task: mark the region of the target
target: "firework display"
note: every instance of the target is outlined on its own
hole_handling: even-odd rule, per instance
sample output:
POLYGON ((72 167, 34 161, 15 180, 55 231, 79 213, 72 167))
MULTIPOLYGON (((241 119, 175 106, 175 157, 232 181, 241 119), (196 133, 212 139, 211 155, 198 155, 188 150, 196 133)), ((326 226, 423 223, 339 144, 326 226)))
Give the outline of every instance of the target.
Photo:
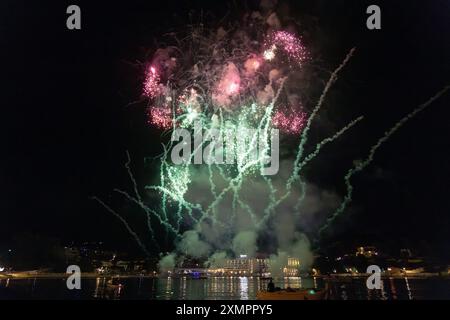
MULTIPOLYGON (((151 316, 205 318, 223 316, 280 318, 280 314, 307 315, 298 301, 313 300, 403 300, 450 300, 450 184, 450 22, 450 1, 400 1, 296 0, 225 0, 153 1, 131 0, 116 4, 100 1, 80 1, 76 4, 12 1, 1 9, 0 42, 3 46, 3 149, 0 251, 0 300, 140 300, 151 316)), ((104 310, 116 311, 110 304, 104 310)))
MULTIPOLYGON (((172 45, 158 48, 145 64, 142 95, 147 105, 148 124, 171 137, 159 159, 159 184, 145 186, 145 190, 159 201, 144 202, 128 163, 127 168, 134 187, 133 195, 120 189, 115 190, 144 211, 151 238, 155 240, 154 229, 162 227, 176 245, 178 252, 187 251, 187 243, 206 249, 196 251, 195 256, 207 256, 225 251, 250 232, 252 241, 256 243, 258 232, 270 230, 272 221, 281 212, 290 212, 292 224, 301 216, 302 206, 307 190, 307 182, 303 174, 304 168, 317 157, 325 146, 334 141, 363 120, 362 116, 351 121, 333 135, 322 140, 307 154, 306 147, 311 129, 337 76, 356 52, 352 48, 342 62, 331 74, 316 104, 311 106, 301 100, 306 95, 298 79, 313 60, 299 30, 295 33, 273 25, 259 15, 252 15, 236 27, 226 30, 222 27, 190 26, 189 33, 182 36, 171 34, 172 45), (279 155, 273 146, 286 137, 295 138, 297 143, 295 156, 282 166, 283 174, 264 175, 264 171, 279 155), (185 155, 181 161, 173 161, 173 155, 182 151, 185 155), (183 135, 193 133, 192 144, 190 138, 178 144, 183 135), (259 152, 252 152, 256 145, 259 152), (255 201, 255 193, 261 198, 255 201)), ((352 197, 351 177, 370 164, 377 149, 403 124, 447 91, 447 87, 429 101, 403 118, 371 149, 367 159, 355 165, 345 176, 346 194, 335 211, 319 230, 324 232, 337 216, 344 212, 352 197)), ((296 241, 309 244, 308 240, 293 233, 289 254, 293 255, 296 241)), ((124 219, 120 218, 145 251, 147 247, 132 230, 124 219)), ((113 210, 102 201, 96 198, 108 211, 113 210)), ((240 252, 249 253, 253 250, 239 248, 240 252)), ((158 240, 153 245, 159 248, 158 240)))

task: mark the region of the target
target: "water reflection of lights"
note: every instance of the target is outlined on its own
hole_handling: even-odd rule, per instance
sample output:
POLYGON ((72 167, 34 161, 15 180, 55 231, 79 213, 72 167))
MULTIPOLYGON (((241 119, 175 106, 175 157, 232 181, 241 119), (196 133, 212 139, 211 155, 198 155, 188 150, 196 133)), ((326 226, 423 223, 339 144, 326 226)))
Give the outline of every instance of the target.
POLYGON ((290 287, 291 288, 297 288, 295 289, 301 288, 303 287, 302 280, 302 278, 300 277, 284 277, 283 287, 286 288, 290 287))
MULTIPOLYGON (((3 287, 7 288, 9 286, 10 278, 7 278, 5 284, 5 286, 3 287)), ((0 278, 0 288, 2 285, 3 281, 4 280, 0 278)))
POLYGON ((246 277, 241 277, 239 278, 240 282, 240 300, 247 300, 249 299, 248 294, 248 278, 246 277))
POLYGON ((96 298, 100 297, 99 296, 100 288, 100 282, 101 280, 98 276, 96 279, 96 283, 93 297, 96 298))
POLYGON ((212 296, 217 296, 219 297, 221 293, 227 293, 227 282, 224 281, 225 277, 215 277, 213 278, 212 278, 210 290, 212 296))
POLYGON ((34 293, 36 284, 36 278, 34 278, 33 281, 31 292, 32 293, 34 293))
POLYGON ((187 287, 187 277, 185 276, 180 279, 180 288, 181 286, 180 294, 180 298, 182 299, 186 299, 187 287))
POLYGON ((117 297, 120 297, 121 293, 122 293, 123 287, 121 284, 119 284, 117 292, 117 297))
POLYGON ((405 279, 406 286, 408 294, 409 299, 412 300, 413 298, 411 290, 409 284, 408 278, 407 277, 403 278, 405 279))
POLYGON ((341 299, 344 300, 348 300, 348 296, 346 291, 344 287, 343 289, 345 290, 342 290, 341 295, 341 299))
POLYGON ((385 281, 381 280, 381 299, 384 300, 388 300, 388 297, 384 287, 384 282, 385 281))
MULTIPOLYGON (((255 299, 258 290, 266 290, 269 279, 265 277, 211 277, 199 279, 192 279, 188 276, 186 277, 134 278, 124 279, 120 277, 120 282, 125 285, 119 289, 116 281, 113 286, 109 284, 110 277, 99 275, 91 279, 87 279, 85 288, 79 297, 84 298, 111 299, 134 298, 167 299, 213 299, 226 300, 235 299, 239 300, 250 299, 255 299), (142 281, 140 294, 137 290, 139 281, 142 281)), ((383 279, 381 289, 367 291, 366 279, 360 278, 350 280, 346 279, 338 279, 331 283, 333 290, 333 299, 394 299, 425 299, 430 298, 424 294, 432 291, 436 282, 432 279, 422 279, 401 276, 403 277, 388 277, 383 279)), ((59 294, 48 291, 60 288, 66 289, 65 279, 50 280, 38 278, 17 279, 4 277, 0 281, 0 287, 4 288, 8 286, 14 290, 18 287, 25 288, 24 294, 33 298, 39 298, 41 293, 59 294)), ((297 277, 285 278, 274 278, 275 286, 283 288, 284 284, 293 288, 302 284, 302 288, 323 288, 326 280, 320 277, 297 277)))
POLYGON ((230 288, 229 292, 232 293, 230 292, 234 292, 234 277, 231 277, 230 280, 230 288))
POLYGON ((172 279, 169 275, 169 277, 167 277, 166 290, 166 294, 171 294, 172 292, 172 279))
POLYGON ((396 288, 394 283, 394 279, 391 277, 389 278, 391 291, 392 295, 392 299, 395 300, 397 299, 397 295, 396 288))

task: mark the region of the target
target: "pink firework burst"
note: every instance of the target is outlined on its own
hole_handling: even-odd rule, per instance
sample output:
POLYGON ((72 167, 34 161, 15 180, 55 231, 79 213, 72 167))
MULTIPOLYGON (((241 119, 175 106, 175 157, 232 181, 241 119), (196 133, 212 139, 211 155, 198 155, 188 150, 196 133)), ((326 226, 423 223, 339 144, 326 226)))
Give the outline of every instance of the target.
POLYGON ((163 129, 168 129, 172 128, 172 112, 169 107, 150 107, 148 113, 148 123, 158 128, 163 129))
POLYGON ((270 39, 270 43, 269 47, 272 47, 267 52, 275 54, 275 49, 281 49, 292 59, 296 61, 300 64, 304 62, 304 61, 308 59, 308 53, 305 47, 300 39, 294 35, 286 31, 278 31, 273 33, 270 39))
POLYGON ((294 112, 286 113, 281 111, 277 111, 274 115, 272 119, 273 125, 279 129, 284 133, 291 134, 299 134, 305 126, 306 122, 306 114, 303 112, 294 112))
POLYGON ((155 67, 151 66, 147 72, 146 77, 144 84, 143 92, 144 96, 145 96, 149 98, 154 98, 158 96, 162 93, 162 87, 160 83, 160 77, 155 67))

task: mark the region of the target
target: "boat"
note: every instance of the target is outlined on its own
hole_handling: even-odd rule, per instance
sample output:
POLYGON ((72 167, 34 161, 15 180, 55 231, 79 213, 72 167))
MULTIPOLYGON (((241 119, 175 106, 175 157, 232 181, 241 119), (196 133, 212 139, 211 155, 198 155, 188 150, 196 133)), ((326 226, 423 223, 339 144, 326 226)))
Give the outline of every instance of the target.
POLYGON ((259 291, 257 294, 257 299, 260 300, 324 300, 328 298, 327 291, 329 290, 325 289, 318 290, 316 289, 282 289, 284 290, 268 291, 259 291))

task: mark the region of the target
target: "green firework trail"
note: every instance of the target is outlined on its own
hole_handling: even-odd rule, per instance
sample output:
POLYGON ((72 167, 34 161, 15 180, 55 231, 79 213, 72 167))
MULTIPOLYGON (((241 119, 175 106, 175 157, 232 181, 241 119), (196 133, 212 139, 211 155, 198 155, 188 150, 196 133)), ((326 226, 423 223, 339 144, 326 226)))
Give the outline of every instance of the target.
POLYGON ((308 139, 308 134, 315 117, 320 110, 328 92, 337 79, 339 73, 346 65, 354 54, 355 48, 352 48, 343 61, 332 73, 316 105, 308 119, 304 129, 303 129, 300 140, 296 157, 293 164, 293 172, 286 182, 285 193, 278 199, 272 201, 264 211, 265 215, 263 219, 259 224, 259 228, 266 222, 277 207, 291 195, 292 185, 297 181, 299 181, 301 188, 301 195, 297 202, 295 208, 298 209, 305 195, 305 183, 301 180, 300 173, 303 166, 317 156, 324 145, 335 140, 349 129, 355 124, 363 118, 360 117, 350 123, 332 137, 328 138, 317 144, 315 152, 308 156, 306 161, 300 162, 302 158, 304 150, 304 147, 308 139))
POLYGON ((122 216, 117 213, 99 198, 95 196, 91 198, 96 201, 102 205, 102 206, 112 214, 118 218, 125 226, 127 230, 133 237, 136 241, 142 250, 148 255, 149 255, 149 253, 146 247, 142 242, 139 237, 133 230, 122 216))
POLYGON ((319 230, 319 234, 323 234, 324 231, 328 229, 333 222, 344 212, 348 205, 352 200, 353 187, 350 180, 357 173, 361 171, 365 168, 374 160, 374 156, 376 152, 379 148, 384 143, 398 130, 408 121, 422 111, 447 92, 450 88, 450 86, 447 86, 440 91, 427 101, 415 109, 399 121, 378 140, 376 144, 371 147, 368 157, 363 161, 354 165, 354 167, 349 170, 345 176, 344 179, 347 191, 343 201, 334 213, 328 218, 326 222, 319 230))

